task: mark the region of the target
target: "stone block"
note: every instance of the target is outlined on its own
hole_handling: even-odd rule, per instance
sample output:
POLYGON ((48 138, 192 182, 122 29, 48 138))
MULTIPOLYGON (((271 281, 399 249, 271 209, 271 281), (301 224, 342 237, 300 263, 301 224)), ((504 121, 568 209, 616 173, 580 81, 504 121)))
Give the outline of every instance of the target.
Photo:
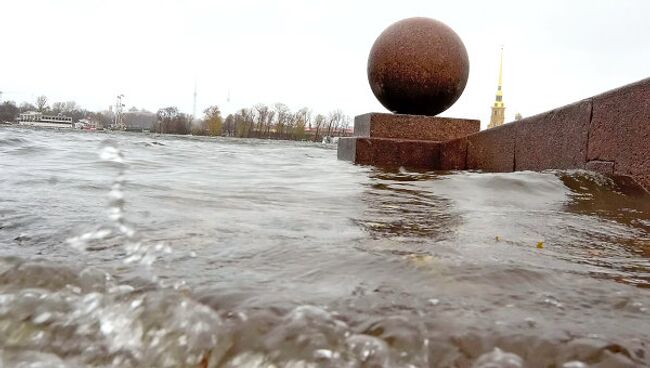
POLYGON ((494 128, 488 129, 476 134, 466 137, 467 142, 466 169, 475 170, 480 170, 492 172, 510 172, 514 170, 515 135, 515 123, 510 123, 494 128))
POLYGON ((630 176, 634 178, 649 191, 650 189, 650 77, 638 82, 592 97, 593 112, 591 121, 587 156, 588 160, 610 161, 614 163, 614 174, 630 176))
POLYGON ((338 156, 340 159, 349 160, 357 164, 380 166, 381 167, 402 167, 424 169, 432 169, 439 165, 440 142, 436 142, 419 140, 407 140, 376 138, 356 137, 339 139, 339 151, 338 156))
POLYGON ((392 114, 384 113, 369 113, 362 115, 356 116, 354 124, 354 136, 376 138, 387 138, 420 140, 443 141, 462 137, 479 132, 480 128, 480 120, 447 118, 417 115, 392 114))
POLYGON ((468 139, 465 137, 441 143, 440 156, 440 165, 435 169, 446 170, 462 170, 466 169, 467 163, 466 161, 467 157, 467 151, 468 139))
POLYGON ((585 168, 589 127, 592 106, 590 100, 584 100, 578 102, 517 121, 513 124, 515 128, 515 170, 533 170, 585 168))
POLYGON ((353 162, 355 161, 356 153, 356 138, 345 137, 339 139, 337 147, 337 158, 340 160, 352 161, 353 162))

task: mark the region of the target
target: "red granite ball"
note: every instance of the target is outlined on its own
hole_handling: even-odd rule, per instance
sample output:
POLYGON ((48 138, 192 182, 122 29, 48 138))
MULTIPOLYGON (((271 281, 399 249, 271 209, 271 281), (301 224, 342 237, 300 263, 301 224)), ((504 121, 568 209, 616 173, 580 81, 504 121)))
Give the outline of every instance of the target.
POLYGON ((368 60, 368 77, 372 91, 379 101, 389 110, 396 113, 433 116, 445 111, 457 101, 465 88, 469 73, 469 62, 467 52, 461 39, 451 28, 439 21, 428 18, 417 17, 401 20, 391 25, 379 36, 373 45, 368 60))

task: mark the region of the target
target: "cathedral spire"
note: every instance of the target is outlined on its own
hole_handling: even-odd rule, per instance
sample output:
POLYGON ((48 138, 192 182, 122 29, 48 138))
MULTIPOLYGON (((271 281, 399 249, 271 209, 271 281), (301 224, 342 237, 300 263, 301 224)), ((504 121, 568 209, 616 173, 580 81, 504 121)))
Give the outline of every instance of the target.
POLYGON ((502 85, 503 58, 503 47, 501 47, 498 84, 495 101, 492 107, 492 112, 488 128, 492 128, 503 124, 505 119, 505 106, 503 102, 502 85))
POLYGON ((499 74, 498 87, 498 91, 501 91, 502 83, 502 79, 503 61, 503 45, 501 48, 500 59, 499 74))

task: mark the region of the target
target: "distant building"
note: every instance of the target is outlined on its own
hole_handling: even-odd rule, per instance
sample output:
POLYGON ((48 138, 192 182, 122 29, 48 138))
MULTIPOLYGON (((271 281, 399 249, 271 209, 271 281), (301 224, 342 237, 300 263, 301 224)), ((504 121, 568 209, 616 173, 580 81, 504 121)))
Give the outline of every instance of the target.
POLYGON ((503 101, 502 88, 502 77, 503 55, 503 48, 501 48, 501 54, 499 72, 498 88, 497 89, 495 102, 493 104, 491 108, 492 111, 490 121, 488 128, 496 127, 504 124, 505 118, 505 106, 503 101))
POLYGON ((30 112, 20 113, 18 120, 20 125, 35 126, 39 127, 60 128, 72 128, 73 126, 72 118, 58 114, 60 115, 44 115, 40 112, 28 111, 30 112))
POLYGON ((33 111, 27 111, 29 112, 20 113, 19 116, 18 121, 21 122, 36 122, 40 121, 40 120, 43 115, 42 113, 33 111))
POLYGON ((155 113, 140 111, 130 111, 122 113, 122 118, 125 125, 127 131, 138 131, 151 130, 153 126, 157 120, 157 116, 155 113))

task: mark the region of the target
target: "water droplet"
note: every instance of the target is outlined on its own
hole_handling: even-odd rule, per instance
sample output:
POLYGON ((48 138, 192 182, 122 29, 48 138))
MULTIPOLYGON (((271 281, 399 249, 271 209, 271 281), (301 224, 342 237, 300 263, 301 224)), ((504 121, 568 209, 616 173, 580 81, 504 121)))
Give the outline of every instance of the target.
POLYGON ((523 362, 522 358, 515 354, 502 351, 498 348, 494 348, 494 350, 488 353, 481 355, 472 366, 472 368, 519 368, 523 367, 523 362))
POLYGON ((562 366, 562 368, 588 368, 588 365, 582 362, 578 361, 573 361, 565 363, 562 366))
POLYGON ((34 318, 33 321, 36 324, 41 324, 47 322, 52 317, 51 313, 48 312, 44 312, 34 318))
POLYGON ((314 351, 314 358, 317 359, 325 359, 330 360, 339 354, 328 349, 318 349, 314 351))

